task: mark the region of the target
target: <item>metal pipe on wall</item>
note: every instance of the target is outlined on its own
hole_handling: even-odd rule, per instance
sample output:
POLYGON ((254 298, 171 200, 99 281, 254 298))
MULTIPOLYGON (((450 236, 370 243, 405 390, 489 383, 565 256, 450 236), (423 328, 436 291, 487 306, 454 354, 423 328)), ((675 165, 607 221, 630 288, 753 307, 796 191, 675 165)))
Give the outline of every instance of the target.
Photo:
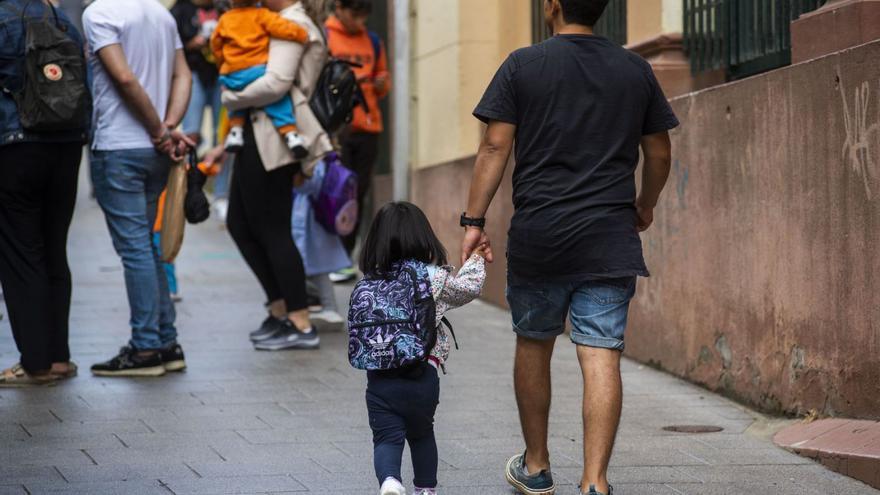
POLYGON ((393 28, 392 35, 393 39, 392 94, 392 154, 393 196, 395 201, 409 200, 410 121, 410 0, 393 0, 393 28))

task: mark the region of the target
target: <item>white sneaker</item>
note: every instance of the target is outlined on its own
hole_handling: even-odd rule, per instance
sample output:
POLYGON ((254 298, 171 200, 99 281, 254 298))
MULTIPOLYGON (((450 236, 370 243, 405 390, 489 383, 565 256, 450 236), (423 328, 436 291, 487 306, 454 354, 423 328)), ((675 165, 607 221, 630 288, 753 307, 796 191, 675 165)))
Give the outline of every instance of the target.
POLYGON ((397 479, 389 477, 383 483, 380 488, 379 495, 406 495, 406 491, 404 486, 397 479))
POLYGON ((324 309, 318 312, 310 314, 310 319, 315 320, 321 321, 327 324, 333 325, 340 324, 344 323, 345 321, 339 313, 335 311, 324 309))
POLYGON ((284 135, 286 145, 290 149, 296 160, 300 160, 308 156, 308 151, 305 146, 305 142, 299 134, 295 132, 290 132, 284 135))
POLYGON ((221 223, 225 223, 226 221, 228 209, 228 200, 224 198, 214 200, 213 207, 215 216, 221 223))
POLYGON ((235 153, 240 152, 244 145, 244 135, 242 127, 231 127, 226 139, 224 147, 227 152, 235 153))
POLYGON ((436 489, 420 488, 415 488, 414 495, 437 495, 437 493, 436 489))

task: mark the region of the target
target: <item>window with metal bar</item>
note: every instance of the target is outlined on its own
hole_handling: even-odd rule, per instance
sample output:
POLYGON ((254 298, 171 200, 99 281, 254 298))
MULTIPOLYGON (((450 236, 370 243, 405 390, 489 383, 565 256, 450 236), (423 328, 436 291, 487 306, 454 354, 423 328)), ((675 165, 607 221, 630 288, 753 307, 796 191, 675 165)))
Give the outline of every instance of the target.
MULTIPOLYGON (((594 31, 598 34, 604 36, 621 45, 626 44, 627 40, 627 0, 610 0, 606 9, 602 16, 594 27, 594 31)), ((551 36, 550 30, 544 21, 543 6, 544 0, 532 0, 532 37, 534 44, 546 39, 551 36)))
POLYGON ((696 74, 705 71, 724 69, 729 80, 741 78, 790 64, 791 58, 790 23, 802 14, 816 9, 824 4, 826 0, 684 0, 684 44, 690 59, 692 72, 696 74))

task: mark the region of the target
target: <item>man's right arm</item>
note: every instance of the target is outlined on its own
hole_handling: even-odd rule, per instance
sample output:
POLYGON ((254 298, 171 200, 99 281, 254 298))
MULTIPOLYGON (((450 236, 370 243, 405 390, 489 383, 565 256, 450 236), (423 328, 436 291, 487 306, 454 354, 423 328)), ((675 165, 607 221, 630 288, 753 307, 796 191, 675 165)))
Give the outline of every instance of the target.
POLYGON ((641 140, 641 146, 644 158, 642 176, 642 186, 636 203, 639 219, 638 227, 640 231, 647 230, 653 222, 653 210, 658 202, 669 175, 671 164, 671 144, 668 131, 643 136, 641 140))
POLYGON ((154 141, 160 140, 166 135, 167 130, 147 94, 137 78, 131 70, 120 44, 110 44, 98 50, 97 55, 120 95, 154 141))
MULTIPOLYGON (((487 211, 503 178, 513 145, 516 132, 516 125, 492 119, 488 124, 479 148, 474 167, 473 176, 470 189, 466 215, 472 218, 483 218, 487 211)), ((462 245, 462 266, 479 245, 489 242, 488 238, 482 230, 474 227, 467 227, 462 245)), ((487 251, 486 261, 492 262, 494 257, 489 247, 487 251)))

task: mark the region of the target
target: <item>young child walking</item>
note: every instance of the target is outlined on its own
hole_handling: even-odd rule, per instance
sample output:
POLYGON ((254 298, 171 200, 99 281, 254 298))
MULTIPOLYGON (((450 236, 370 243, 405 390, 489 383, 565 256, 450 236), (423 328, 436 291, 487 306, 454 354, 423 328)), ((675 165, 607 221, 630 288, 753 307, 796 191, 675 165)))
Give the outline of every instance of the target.
MULTIPOLYGON (((266 8, 257 6, 257 0, 232 0, 232 8, 222 15, 211 37, 211 48, 219 68, 221 84, 230 90, 240 91, 265 74, 268 60, 270 37, 303 43, 309 39, 308 30, 266 8)), ((308 155, 303 139, 298 134, 291 95, 287 94, 279 100, 263 108, 284 139, 286 144, 296 159, 300 160, 308 155)), ((246 109, 229 113, 230 129, 225 142, 226 151, 238 152, 244 144, 244 133, 243 129, 247 113, 246 109)))
POLYGON ((434 415, 439 402, 439 369, 444 369, 450 346, 450 338, 440 325, 445 312, 469 302, 479 296, 485 277, 485 246, 481 246, 456 275, 453 268, 446 265, 446 250, 436 236, 423 212, 412 203, 398 202, 385 205, 376 216, 364 245, 360 266, 365 276, 353 292, 349 317, 350 334, 349 355, 354 367, 367 370, 366 401, 373 435, 375 472, 380 486, 379 495, 406 495, 401 476, 402 455, 405 441, 409 443, 412 457, 416 495, 436 494, 438 462, 437 446, 434 434, 434 415))

